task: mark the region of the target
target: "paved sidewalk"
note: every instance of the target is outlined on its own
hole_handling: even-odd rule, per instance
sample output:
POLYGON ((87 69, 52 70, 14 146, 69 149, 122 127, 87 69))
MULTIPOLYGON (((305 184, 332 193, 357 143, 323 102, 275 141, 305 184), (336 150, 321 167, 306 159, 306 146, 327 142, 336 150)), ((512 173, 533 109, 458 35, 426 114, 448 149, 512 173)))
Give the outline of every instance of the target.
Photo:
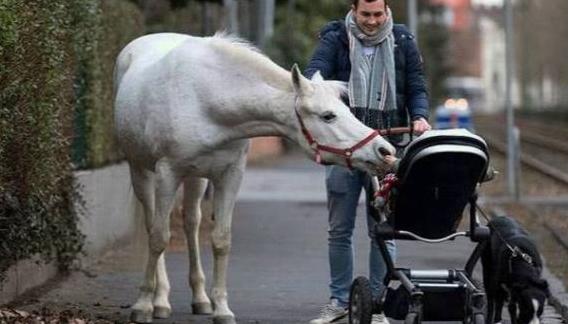
POLYGON ((265 161, 266 165, 248 165, 238 197, 238 201, 285 201, 308 202, 326 202, 325 185, 325 167, 317 164, 299 153, 287 155, 272 161, 265 161))

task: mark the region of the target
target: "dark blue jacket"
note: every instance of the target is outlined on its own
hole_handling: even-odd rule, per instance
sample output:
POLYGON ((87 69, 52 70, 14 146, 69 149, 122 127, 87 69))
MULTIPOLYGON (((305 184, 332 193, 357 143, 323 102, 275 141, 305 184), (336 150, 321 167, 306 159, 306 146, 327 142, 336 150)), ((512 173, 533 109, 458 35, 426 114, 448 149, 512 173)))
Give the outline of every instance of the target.
MULTIPOLYGON (((408 112, 412 120, 422 117, 428 119, 429 111, 428 96, 424 78, 422 59, 413 36, 404 25, 395 24, 393 30, 395 41, 396 93, 398 113, 393 119, 395 124, 388 124, 392 127, 408 125, 408 112)), ((320 33, 320 41, 304 73, 309 79, 318 69, 325 80, 336 80, 348 82, 351 69, 347 32, 343 21, 334 21, 327 24, 320 33)), ((385 127, 385 125, 378 125, 363 120, 358 112, 352 111, 356 116, 370 127, 385 127)))

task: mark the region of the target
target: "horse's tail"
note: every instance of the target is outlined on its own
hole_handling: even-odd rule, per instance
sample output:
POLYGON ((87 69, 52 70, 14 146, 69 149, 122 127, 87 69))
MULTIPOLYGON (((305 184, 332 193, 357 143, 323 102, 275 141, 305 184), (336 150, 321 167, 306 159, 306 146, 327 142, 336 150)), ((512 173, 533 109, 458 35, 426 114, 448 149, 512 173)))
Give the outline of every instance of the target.
POLYGON ((132 54, 126 46, 120 53, 116 60, 114 68, 113 77, 114 95, 116 96, 117 91, 121 81, 124 75, 130 66, 132 62, 132 54))
POLYGON ((117 57, 114 68, 113 76, 114 88, 114 92, 115 96, 122 80, 125 74, 130 67, 134 59, 138 45, 143 39, 148 38, 148 36, 143 36, 133 40, 129 43, 122 49, 117 57))

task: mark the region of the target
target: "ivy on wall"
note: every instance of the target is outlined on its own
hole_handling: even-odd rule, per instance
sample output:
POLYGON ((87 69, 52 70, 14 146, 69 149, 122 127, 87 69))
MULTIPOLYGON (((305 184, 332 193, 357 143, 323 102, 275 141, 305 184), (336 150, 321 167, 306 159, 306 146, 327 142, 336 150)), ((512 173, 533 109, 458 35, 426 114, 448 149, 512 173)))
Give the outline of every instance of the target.
POLYGON ((0 47, 0 123, 0 274, 17 261, 38 254, 49 260, 56 258, 64 269, 82 248, 82 234, 77 231, 77 216, 73 208, 74 194, 69 152, 68 127, 72 106, 72 66, 67 63, 71 60, 70 41, 71 23, 68 13, 71 5, 79 5, 79 1, 64 3, 60 1, 16 0, 0 0, 0 37, 2 41, 0 47))
POLYGON ((135 5, 127 1, 55 0, 0 0, 0 280, 8 268, 18 261, 38 254, 48 261, 55 260, 65 270, 82 250, 84 238, 78 229, 78 211, 74 208, 81 205, 81 198, 74 183, 72 170, 78 166, 94 166, 119 158, 112 133, 112 71, 119 48, 143 32, 142 17, 135 5))

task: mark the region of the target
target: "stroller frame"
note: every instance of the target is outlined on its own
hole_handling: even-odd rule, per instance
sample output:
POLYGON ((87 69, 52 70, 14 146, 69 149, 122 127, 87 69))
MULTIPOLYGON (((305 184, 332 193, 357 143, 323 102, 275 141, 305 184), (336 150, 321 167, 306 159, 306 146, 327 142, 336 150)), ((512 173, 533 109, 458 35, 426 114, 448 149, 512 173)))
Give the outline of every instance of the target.
MULTIPOLYGON (((425 224, 415 226, 408 222, 401 225, 396 223, 396 210, 408 214, 416 211, 395 207, 391 211, 392 199, 397 200, 396 185, 394 195, 387 190, 386 197, 381 197, 381 187, 377 188, 378 200, 376 200, 377 214, 373 215, 376 221, 372 239, 376 241, 387 266, 387 273, 384 279, 384 284, 387 288, 394 281, 400 282, 398 289, 386 288, 382 297, 372 299, 369 280, 364 277, 357 277, 352 284, 349 309, 349 324, 369 324, 373 314, 385 312, 387 316, 402 320, 407 324, 417 324, 425 320, 433 321, 450 320, 461 320, 465 323, 480 324, 485 323, 486 298, 483 287, 472 278, 473 269, 478 260, 483 244, 489 237, 490 232, 488 227, 481 225, 476 214, 478 197, 476 191, 477 184, 487 180, 488 158, 485 142, 480 138, 464 130, 440 131, 419 143, 411 143, 414 149, 409 146, 405 151, 405 155, 397 171, 397 176, 406 177, 416 157, 420 158, 420 151, 441 152, 436 146, 450 147, 446 143, 453 143, 455 151, 468 155, 473 152, 479 155, 486 154, 486 162, 481 169, 477 167, 481 177, 475 179, 475 186, 459 193, 468 198, 458 202, 456 207, 443 208, 443 213, 455 215, 464 211, 465 204, 469 204, 469 230, 459 232, 455 231, 461 218, 447 230, 439 230, 433 227, 429 228, 423 236, 416 234, 412 229, 420 230, 425 224), (462 269, 426 270, 416 270, 404 268, 397 268, 387 248, 385 241, 394 239, 409 240, 416 240, 429 243, 437 243, 455 239, 461 236, 467 237, 478 244, 462 269), (445 298, 442 311, 435 309, 441 298, 445 298), (437 135, 442 136, 442 144, 435 143, 437 135), (471 150, 467 149, 471 144, 475 148, 471 150), (466 149, 460 149, 459 145, 464 145, 466 149), (447 305, 453 303, 453 310, 447 305), (404 230, 408 226, 412 230, 404 230)), ((412 196, 413 192, 405 194, 412 196)))

